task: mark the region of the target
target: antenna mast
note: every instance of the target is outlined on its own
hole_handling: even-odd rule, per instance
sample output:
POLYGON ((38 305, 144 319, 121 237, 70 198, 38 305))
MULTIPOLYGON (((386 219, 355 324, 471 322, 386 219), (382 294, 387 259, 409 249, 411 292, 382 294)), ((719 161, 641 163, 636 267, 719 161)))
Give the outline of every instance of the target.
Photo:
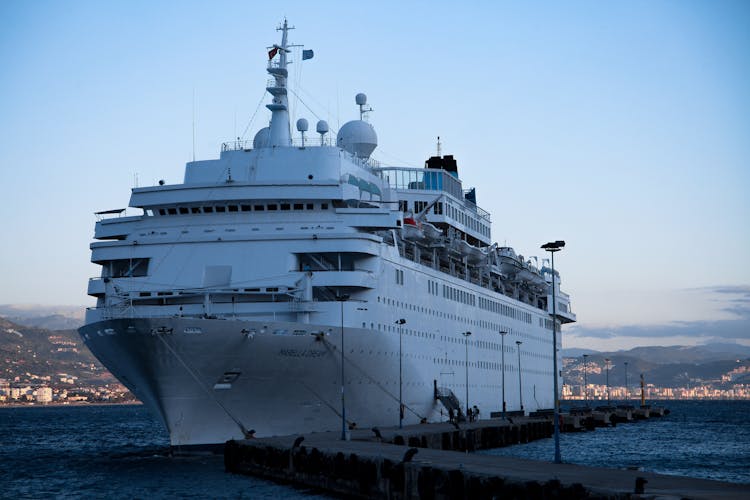
POLYGON ((265 89, 273 96, 272 103, 265 105, 272 113, 269 137, 269 147, 281 146, 285 147, 291 144, 287 89, 287 79, 288 75, 287 62, 288 45, 287 40, 288 30, 295 28, 289 26, 285 18, 283 25, 276 30, 282 31, 281 45, 274 44, 269 51, 269 59, 267 71, 274 78, 274 82, 265 89), (279 63, 274 63, 275 56, 279 54, 279 63))

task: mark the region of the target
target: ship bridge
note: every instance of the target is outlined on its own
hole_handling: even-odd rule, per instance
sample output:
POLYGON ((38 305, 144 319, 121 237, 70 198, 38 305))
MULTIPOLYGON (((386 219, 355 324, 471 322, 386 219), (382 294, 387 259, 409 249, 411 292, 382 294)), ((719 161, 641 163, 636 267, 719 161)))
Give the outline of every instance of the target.
POLYGON ((399 207, 403 213, 423 214, 424 220, 444 229, 451 227, 466 235, 466 241, 483 247, 491 245, 491 215, 475 203, 475 189, 463 190, 461 181, 451 172, 441 169, 405 167, 380 167, 373 169, 388 185, 398 193, 399 207))

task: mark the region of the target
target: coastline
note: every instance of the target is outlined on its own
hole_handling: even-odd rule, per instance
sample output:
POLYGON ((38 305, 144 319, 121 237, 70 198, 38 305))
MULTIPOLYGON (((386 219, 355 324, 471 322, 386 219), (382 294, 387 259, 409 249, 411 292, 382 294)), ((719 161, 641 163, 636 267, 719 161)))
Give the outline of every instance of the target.
POLYGON ((75 402, 53 403, 40 403, 36 402, 28 403, 0 403, 0 409, 9 408, 31 408, 70 407, 82 407, 105 406, 126 406, 130 405, 139 406, 143 405, 142 401, 136 400, 123 402, 75 402))

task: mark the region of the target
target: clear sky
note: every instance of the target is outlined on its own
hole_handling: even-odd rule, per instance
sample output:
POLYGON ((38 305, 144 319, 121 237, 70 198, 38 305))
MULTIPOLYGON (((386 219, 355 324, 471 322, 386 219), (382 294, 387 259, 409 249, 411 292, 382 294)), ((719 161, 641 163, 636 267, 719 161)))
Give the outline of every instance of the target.
POLYGON ((181 183, 184 163, 192 158, 192 122, 196 115, 196 158, 217 157, 221 142, 239 136, 249 138, 268 121, 265 88, 266 46, 279 41, 275 29, 285 15, 295 27, 290 40, 315 50, 315 58, 295 67, 294 77, 302 103, 293 99, 293 118, 327 119, 333 128, 356 117, 354 94, 365 91, 374 110, 370 117, 380 139, 374 156, 386 164, 422 166, 441 136, 444 153, 456 155, 465 187, 478 186, 478 204, 493 214, 493 238, 528 256, 541 255, 540 244, 562 238, 568 244, 555 260, 580 322, 565 330, 564 345, 605 349, 650 344, 691 344, 717 340, 750 342, 750 1, 507 2, 401 1, 346 2, 34 1, 5 0, 0 5, 0 303, 93 304, 85 294, 87 278, 99 272, 89 261, 95 211, 125 207, 133 184, 181 183))

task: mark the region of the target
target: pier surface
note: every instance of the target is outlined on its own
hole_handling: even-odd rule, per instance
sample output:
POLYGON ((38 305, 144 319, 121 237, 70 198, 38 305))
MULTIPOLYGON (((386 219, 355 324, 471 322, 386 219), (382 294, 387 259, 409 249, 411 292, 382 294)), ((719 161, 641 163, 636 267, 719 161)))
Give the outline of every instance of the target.
POLYGON ((228 442, 225 451, 226 471, 264 477, 360 498, 423 498, 427 499, 480 498, 644 498, 750 499, 750 486, 630 470, 610 469, 468 453, 469 450, 502 446, 499 441, 508 444, 550 436, 551 422, 539 419, 519 418, 512 423, 494 419, 462 424, 459 429, 448 423, 441 423, 379 429, 380 438, 371 429, 351 431, 351 440, 343 441, 339 433, 314 433, 298 436, 271 437, 228 442), (644 493, 635 494, 636 484, 641 479, 644 493))

